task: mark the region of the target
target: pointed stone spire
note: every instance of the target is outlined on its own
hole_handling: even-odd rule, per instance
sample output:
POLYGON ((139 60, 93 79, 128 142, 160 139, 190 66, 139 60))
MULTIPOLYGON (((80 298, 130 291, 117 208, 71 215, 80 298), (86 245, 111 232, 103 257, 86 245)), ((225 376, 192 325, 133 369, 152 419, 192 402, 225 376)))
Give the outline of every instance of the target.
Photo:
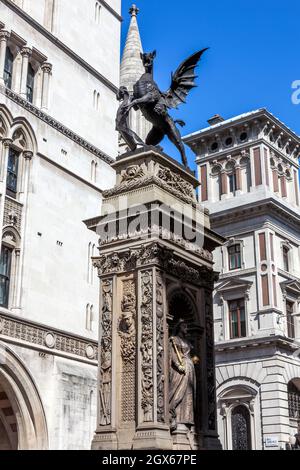
POLYGON ((129 91, 133 92, 133 86, 141 76, 144 72, 144 67, 140 55, 143 51, 141 39, 138 25, 137 21, 137 17, 139 10, 135 4, 133 4, 129 11, 131 16, 131 20, 130 25, 122 58, 121 65, 120 84, 127 87, 129 91))
MULTIPOLYGON (((139 29, 137 21, 137 17, 139 10, 135 4, 133 4, 129 11, 131 16, 131 20, 125 46, 121 63, 120 80, 120 85, 127 87, 128 91, 132 93, 134 84, 136 83, 145 72, 141 57, 143 50, 139 29)), ((129 120, 131 129, 145 141, 148 134, 152 127, 152 126, 143 116, 140 110, 135 111, 133 108, 130 112, 129 120)), ((119 147, 120 154, 127 150, 125 142, 120 138, 119 147)))

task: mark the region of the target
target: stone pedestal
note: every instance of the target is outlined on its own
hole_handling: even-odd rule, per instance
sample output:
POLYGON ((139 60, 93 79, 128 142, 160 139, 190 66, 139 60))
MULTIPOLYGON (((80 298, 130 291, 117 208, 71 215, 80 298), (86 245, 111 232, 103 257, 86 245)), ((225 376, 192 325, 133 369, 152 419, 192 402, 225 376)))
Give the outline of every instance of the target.
POLYGON ((88 228, 97 232, 100 238, 100 256, 93 260, 98 269, 100 281, 100 317, 98 419, 96 434, 92 444, 92 449, 148 449, 175 450, 220 447, 216 426, 216 411, 212 296, 216 275, 213 270, 212 250, 223 242, 222 238, 210 230, 208 215, 198 203, 196 197, 196 189, 199 184, 194 174, 154 147, 147 147, 138 151, 121 155, 113 165, 117 174, 116 186, 103 194, 102 215, 86 222, 88 228), (189 338, 201 360, 196 366, 197 390, 195 401, 196 429, 191 432, 178 428, 174 433, 170 433, 169 390, 169 338, 178 317, 186 319, 189 329, 189 338))

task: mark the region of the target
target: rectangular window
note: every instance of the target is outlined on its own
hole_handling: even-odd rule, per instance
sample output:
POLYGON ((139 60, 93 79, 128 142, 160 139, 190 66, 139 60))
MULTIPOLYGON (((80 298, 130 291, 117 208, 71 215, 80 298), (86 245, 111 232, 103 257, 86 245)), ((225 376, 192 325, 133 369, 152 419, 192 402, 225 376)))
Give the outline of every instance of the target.
POLYGON ((289 272, 289 248, 288 248, 284 246, 283 249, 283 269, 288 272, 289 272))
POLYGON ((228 248, 229 264, 229 270, 241 269, 241 247, 239 243, 228 248))
POLYGON ((293 313, 294 309, 294 304, 291 302, 287 301, 286 304, 287 325, 288 337, 291 338, 295 338, 295 329, 293 313))
POLYGON ((7 175, 7 184, 6 182, 7 195, 12 196, 10 197, 16 198, 17 193, 18 171, 19 153, 14 150, 15 149, 10 149, 9 152, 8 160, 7 175))
POLYGON ((239 299, 228 302, 229 310, 230 332, 230 338, 232 339, 246 337, 246 327, 245 308, 245 304, 244 299, 239 299))
POLYGON ((3 307, 8 308, 10 282, 11 268, 12 250, 4 245, 2 247, 0 259, 0 305, 3 307))
POLYGON ((6 51, 5 61, 4 70, 4 82, 6 87, 10 89, 11 89, 12 85, 12 81, 13 63, 13 55, 9 48, 7 48, 6 51))

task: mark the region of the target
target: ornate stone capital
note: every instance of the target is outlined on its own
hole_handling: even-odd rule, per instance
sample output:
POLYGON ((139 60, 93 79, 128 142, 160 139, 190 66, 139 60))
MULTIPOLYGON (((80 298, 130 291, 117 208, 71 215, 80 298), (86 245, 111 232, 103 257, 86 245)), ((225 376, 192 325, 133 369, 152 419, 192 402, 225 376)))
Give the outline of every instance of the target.
POLYGON ((32 54, 32 49, 28 47, 24 47, 24 49, 23 47, 21 51, 20 51, 22 56, 25 57, 30 57, 32 54))
POLYGON ((28 150, 27 150, 23 152, 23 157, 24 155, 25 160, 31 160, 33 156, 33 152, 28 150))
POLYGON ((0 42, 5 41, 3 42, 8 42, 6 41, 10 38, 10 34, 9 32, 5 30, 1 30, 0 33, 0 42))
POLYGON ((13 142, 14 141, 10 138, 6 138, 2 140, 2 142, 5 148, 6 148, 10 147, 13 142))
POLYGON ((47 62, 46 62, 42 64, 41 68, 44 73, 49 74, 51 73, 52 69, 52 64, 51 64, 47 62))

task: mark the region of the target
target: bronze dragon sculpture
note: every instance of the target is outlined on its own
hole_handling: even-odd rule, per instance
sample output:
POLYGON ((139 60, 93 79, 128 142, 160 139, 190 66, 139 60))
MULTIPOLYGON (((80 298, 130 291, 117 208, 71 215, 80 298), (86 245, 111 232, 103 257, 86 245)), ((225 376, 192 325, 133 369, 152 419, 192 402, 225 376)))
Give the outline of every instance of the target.
POLYGON ((117 99, 124 102, 120 105, 116 122, 116 128, 121 134, 128 146, 132 151, 136 150, 137 146, 142 144, 141 139, 129 128, 128 121, 128 117, 130 109, 140 110, 143 115, 153 126, 146 139, 146 145, 157 146, 166 135, 172 143, 176 146, 181 155, 183 165, 187 167, 188 165, 185 149, 179 130, 176 125, 184 126, 186 124, 182 121, 173 119, 168 112, 168 109, 177 108, 181 104, 186 102, 186 98, 191 89, 196 87, 195 80, 196 79, 195 70, 203 54, 208 49, 204 49, 197 52, 184 61, 172 75, 171 86, 167 92, 161 92, 153 77, 153 63, 156 56, 156 52, 141 54, 145 72, 133 87, 133 96, 130 96, 126 88, 121 86, 117 99))

